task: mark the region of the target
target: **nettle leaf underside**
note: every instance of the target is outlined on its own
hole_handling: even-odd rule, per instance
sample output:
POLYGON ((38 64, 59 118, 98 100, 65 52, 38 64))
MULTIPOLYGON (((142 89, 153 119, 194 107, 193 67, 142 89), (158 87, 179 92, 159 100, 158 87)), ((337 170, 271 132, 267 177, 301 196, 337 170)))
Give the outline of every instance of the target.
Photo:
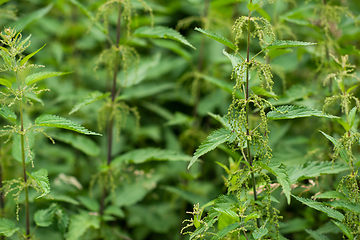
POLYGON ((223 128, 217 130, 210 134, 207 138, 199 147, 196 151, 188 166, 188 168, 190 168, 198 158, 207 153, 213 150, 218 146, 230 140, 231 141, 230 139, 234 137, 234 133, 230 130, 223 128))
POLYGON ((77 132, 87 135, 97 135, 101 136, 101 134, 93 132, 88 130, 84 127, 75 123, 70 120, 54 115, 46 114, 44 114, 35 119, 35 122, 36 126, 40 126, 51 127, 61 128, 74 131, 77 132))
POLYGON ((290 119, 294 119, 298 118, 316 116, 316 117, 335 118, 339 118, 339 117, 324 113, 321 111, 310 108, 305 106, 300 106, 288 105, 286 106, 282 106, 277 108, 277 110, 274 110, 267 113, 267 118, 270 120, 290 119))
POLYGON ((236 51, 236 46, 229 40, 215 33, 208 30, 203 29, 201 28, 195 27, 195 30, 200 32, 213 39, 223 44, 233 50, 236 51))
POLYGON ((10 237, 16 232, 20 230, 20 228, 17 228, 14 222, 10 220, 3 218, 1 218, 0 221, 0 235, 2 234, 6 237, 10 237))
POLYGON ((312 46, 317 44, 318 43, 306 42, 299 41, 287 40, 275 40, 269 45, 265 47, 266 50, 275 49, 283 48, 298 47, 312 46))
POLYGON ((171 28, 166 27, 162 26, 148 27, 150 26, 144 26, 139 28, 134 31, 134 36, 138 37, 159 38, 171 39, 177 41, 186 45, 194 49, 196 49, 195 47, 186 40, 184 36, 183 36, 177 31, 171 28))

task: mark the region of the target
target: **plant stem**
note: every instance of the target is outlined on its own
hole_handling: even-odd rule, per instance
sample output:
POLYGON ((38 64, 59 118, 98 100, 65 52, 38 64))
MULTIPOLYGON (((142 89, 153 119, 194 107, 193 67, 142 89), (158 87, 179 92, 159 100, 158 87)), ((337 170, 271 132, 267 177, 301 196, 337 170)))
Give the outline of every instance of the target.
MULTIPOLYGON (((250 57, 250 27, 251 22, 250 19, 251 15, 251 11, 249 11, 248 19, 248 23, 247 44, 247 56, 246 60, 247 64, 246 73, 246 85, 245 89, 246 89, 245 95, 246 105, 246 121, 247 127, 246 125, 247 145, 247 154, 248 162, 251 168, 250 171, 252 171, 251 173, 253 189, 254 199, 254 201, 257 201, 256 183, 255 176, 255 175, 252 168, 253 167, 253 163, 251 155, 250 134, 250 130, 249 117, 250 113, 249 98, 249 77, 250 57)), ((261 219, 257 218, 257 227, 260 228, 260 220, 261 219)), ((252 3, 252 0, 250 0, 250 3, 252 3)))
MULTIPOLYGON (((111 113, 110 118, 108 123, 107 136, 107 166, 111 165, 112 156, 113 134, 113 128, 114 122, 112 114, 111 113)), ((117 54, 114 63, 112 87, 111 92, 111 109, 113 109, 115 104, 116 94, 117 96, 116 88, 116 84, 118 68, 118 52, 117 54)), ((122 14, 121 4, 119 4, 119 9, 117 23, 116 44, 116 48, 118 48, 120 42, 121 34, 121 12, 122 14)), ((99 212, 100 216, 103 216, 103 214, 105 206, 105 199, 107 194, 106 187, 107 186, 103 186, 103 191, 100 204, 100 208, 99 212)))
POLYGON ((25 192, 25 202, 26 222, 26 239, 30 239, 30 222, 29 205, 28 192, 27 177, 26 173, 25 150, 25 134, 24 130, 23 113, 23 101, 22 99, 23 95, 20 86, 21 86, 18 74, 16 71, 16 76, 18 87, 19 93, 20 91, 20 125, 21 145, 22 166, 23 168, 23 175, 25 186, 24 188, 25 192))
MULTIPOLYGON (((2 163, 3 165, 2 158, 3 160, 2 156, 1 141, 1 137, 0 140, 0 190, 3 186, 2 182, 3 180, 3 174, 2 163)), ((0 217, 3 218, 5 214, 4 211, 4 196, 3 191, 0 191, 0 203, 1 213, 0 217)), ((0 240, 4 240, 6 238, 3 236, 1 236, 0 240)))

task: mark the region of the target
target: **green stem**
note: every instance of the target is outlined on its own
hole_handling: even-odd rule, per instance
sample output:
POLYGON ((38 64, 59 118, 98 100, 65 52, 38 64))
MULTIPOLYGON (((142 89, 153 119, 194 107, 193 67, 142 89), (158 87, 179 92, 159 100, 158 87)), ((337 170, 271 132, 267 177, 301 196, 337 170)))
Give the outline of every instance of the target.
MULTIPOLYGON (((246 89, 245 95, 246 105, 246 121, 247 127, 246 125, 247 145, 247 154, 248 162, 251 168, 250 171, 252 171, 251 173, 252 183, 253 187, 254 201, 257 201, 256 183, 254 171, 253 173, 253 163, 251 154, 250 135, 250 130, 249 117, 250 113, 249 98, 249 77, 250 57, 250 30, 251 32, 250 26, 251 22, 250 19, 251 15, 251 11, 249 11, 248 20, 248 24, 247 45, 247 56, 246 60, 247 64, 246 73, 246 85, 245 89, 246 89)), ((260 228, 260 220, 261 219, 257 218, 257 227, 260 228)), ((252 3, 252 0, 250 0, 250 3, 252 3)))
MULTIPOLYGON (((3 167, 2 156, 1 141, 1 137, 0 140, 0 190, 3 186, 2 182, 3 180, 3 167)), ((0 217, 4 218, 5 216, 4 207, 5 209, 4 202, 4 196, 3 191, 0 191, 0 201, 1 215, 0 217)), ((3 236, 1 236, 0 240, 4 240, 6 238, 3 236)))
POLYGON ((26 159, 25 152, 25 134, 24 130, 23 113, 23 99, 22 101, 23 96, 22 91, 20 87, 21 86, 18 74, 16 71, 16 77, 18 86, 18 90, 20 93, 20 125, 21 145, 22 166, 23 168, 23 175, 25 186, 24 188, 25 192, 25 202, 26 222, 26 239, 30 239, 30 220, 29 207, 28 188, 26 170, 26 166, 25 157, 26 159))

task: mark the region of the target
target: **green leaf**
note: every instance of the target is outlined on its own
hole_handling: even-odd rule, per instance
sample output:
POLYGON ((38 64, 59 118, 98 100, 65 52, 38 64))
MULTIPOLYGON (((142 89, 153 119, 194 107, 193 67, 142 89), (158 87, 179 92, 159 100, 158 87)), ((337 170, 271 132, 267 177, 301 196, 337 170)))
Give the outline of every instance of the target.
POLYGON ((351 229, 347 226, 340 222, 332 220, 333 223, 339 227, 342 231, 348 238, 348 239, 353 240, 354 238, 353 234, 351 233, 351 229))
POLYGON ((266 222, 268 221, 265 221, 261 227, 255 230, 252 234, 252 235, 254 238, 255 239, 260 239, 268 233, 268 229, 266 227, 266 222))
MULTIPOLYGON (((222 89, 231 94, 233 94, 234 91, 233 84, 231 84, 227 82, 224 80, 219 79, 214 77, 202 74, 199 74, 200 77, 206 81, 213 84, 218 87, 222 89)), ((236 97, 240 99, 242 99, 244 98, 243 94, 239 94, 238 90, 237 92, 236 90, 235 95, 236 97)))
POLYGON ((183 48, 178 42, 175 42, 171 40, 161 39, 154 39, 151 41, 154 45, 168 49, 172 51, 190 62, 192 57, 190 53, 183 48))
POLYGON ((11 109, 11 108, 6 105, 3 105, 1 109, 0 110, 0 115, 7 119, 11 120, 11 121, 15 122, 17 118, 17 116, 11 109))
POLYGON ((221 144, 227 142, 234 133, 230 130, 223 128, 217 130, 210 134, 207 138, 199 147, 196 151, 188 166, 188 169, 192 166, 197 159, 203 155, 214 149, 221 144))
POLYGON ((96 91, 89 93, 89 94, 81 99, 72 109, 69 113, 69 115, 70 115, 75 112, 76 112, 82 107, 90 104, 105 98, 109 96, 111 94, 109 93, 102 93, 98 91, 96 91))
POLYGON ((248 223, 247 222, 252 219, 261 218, 261 215, 257 212, 251 212, 249 215, 248 214, 244 220, 244 223, 248 223))
MULTIPOLYGON (((246 74, 243 74, 243 73, 245 70, 246 65, 240 65, 242 64, 244 60, 240 57, 236 55, 230 54, 225 51, 225 49, 224 48, 223 53, 224 55, 228 57, 232 64, 233 69, 238 69, 235 72, 236 75, 238 76, 242 76, 242 82, 246 82, 246 74)), ((250 71, 249 73, 249 79, 251 78, 250 71)))
POLYGON ((215 240, 222 239, 228 234, 233 231, 238 227, 241 225, 237 222, 236 222, 234 223, 233 223, 220 230, 220 231, 216 233, 216 236, 212 237, 211 240, 215 240))
POLYGON ((45 7, 32 12, 24 17, 21 18, 13 24, 13 28, 14 28, 18 31, 20 31, 24 29, 30 24, 40 19, 46 15, 48 13, 49 13, 53 6, 53 4, 50 4, 45 7))
POLYGON ((328 191, 323 193, 322 193, 318 195, 316 195, 316 199, 333 199, 337 198, 342 199, 347 199, 341 192, 335 191, 328 191))
POLYGON ((148 58, 144 60, 142 59, 138 65, 132 67, 126 71, 122 71, 118 74, 117 78, 117 82, 119 82, 122 87, 126 88, 140 83, 146 78, 147 74, 149 71, 149 69, 156 68, 160 61, 160 54, 156 54, 154 57, 148 58))
POLYGON ((324 235, 312 230, 306 229, 305 230, 313 239, 318 240, 329 240, 329 238, 324 235))
POLYGON ((95 200, 86 196, 79 196, 78 198, 81 203, 90 211, 94 212, 98 212, 100 208, 100 207, 99 203, 95 200))
POLYGON ((289 176, 285 165, 281 163, 279 165, 275 166, 274 165, 270 166, 260 162, 259 164, 265 169, 277 177, 278 182, 282 187, 284 193, 287 199, 287 203, 290 204, 291 198, 291 184, 289 176))
POLYGON ((43 227, 47 227, 51 225, 53 220, 54 214, 55 216, 55 211, 59 208, 57 204, 54 203, 50 205, 49 208, 36 211, 35 215, 34 216, 34 220, 37 226, 43 227))
POLYGON ((50 185, 48 177, 48 171, 45 169, 40 169, 40 170, 30 173, 32 174, 27 173, 31 179, 32 179, 36 182, 38 186, 41 190, 42 191, 42 195, 38 196, 37 199, 42 197, 50 193, 50 185))
POLYGON ((274 49, 284 48, 295 47, 302 47, 315 45, 318 43, 304 42, 300 41, 284 40, 275 40, 269 45, 265 46, 265 50, 274 49))
POLYGON ((15 225, 15 223, 9 220, 4 218, 0 218, 0 234, 2 234, 6 237, 10 237, 16 232, 20 230, 20 228, 17 228, 15 225))
POLYGON ((319 130, 324 136, 334 144, 335 148, 338 148, 339 149, 339 153, 341 157, 344 161, 348 163, 350 160, 346 151, 343 146, 342 148, 340 145, 340 142, 334 138, 327 134, 319 130))
POLYGON ((0 84, 5 86, 9 88, 11 88, 12 84, 10 81, 4 78, 0 78, 0 84))
POLYGON ((201 28, 195 27, 195 30, 200 32, 213 39, 223 44, 233 50, 236 51, 236 46, 229 40, 215 33, 208 30, 203 29, 201 28))
POLYGON ((351 128, 348 122, 347 122, 340 118, 336 119, 338 123, 342 125, 345 131, 348 132, 351 128))
POLYGON ((341 209, 348 212, 360 215, 360 205, 359 203, 355 203, 348 201, 350 200, 346 198, 345 200, 334 200, 327 203, 330 207, 332 207, 336 209, 341 209))
POLYGON ((0 0, 0 6, 9 1, 11 0, 0 0))
POLYGON ((62 234, 66 234, 65 233, 69 224, 69 217, 64 210, 59 208, 55 212, 55 216, 57 217, 58 221, 58 228, 61 232, 62 234))
POLYGON ((269 120, 290 119, 291 119, 314 116, 318 117, 335 118, 339 118, 339 117, 331 115, 324 113, 321 111, 317 110, 304 106, 297 106, 289 105, 287 106, 282 106, 274 110, 267 113, 267 117, 269 120))
POLYGON ((67 129, 87 135, 100 135, 101 137, 101 134, 93 132, 88 130, 82 126, 75 123, 67 119, 57 116, 48 114, 44 114, 35 119, 35 122, 36 126, 54 127, 59 128, 67 129))
POLYGON ((115 165, 123 163, 125 164, 132 163, 138 164, 151 161, 189 161, 191 160, 191 156, 190 156, 183 154, 170 150, 161 149, 155 148, 147 148, 143 149, 138 149, 130 151, 116 158, 112 161, 112 164, 115 165))
POLYGON ((70 73, 72 72, 40 72, 32 74, 27 77, 26 76, 25 82, 28 86, 34 83, 47 78, 59 76, 65 75, 70 73))
POLYGON ((350 128, 352 128, 355 122, 356 113, 357 107, 354 107, 349 113, 348 117, 350 122, 349 121, 350 128))
POLYGON ((134 36, 139 37, 156 38, 160 38, 171 39, 177 41, 186 45, 194 49, 197 49, 192 45, 177 31, 171 28, 166 27, 162 26, 148 27, 150 26, 144 26, 139 28, 134 31, 134 36))
POLYGON ((42 47, 26 56, 20 61, 20 65, 22 66, 27 63, 29 59, 33 56, 43 48, 44 48, 46 44, 45 43, 42 47))
POLYGON ((52 132, 51 137, 55 139, 66 143, 69 144, 75 148, 90 156, 98 156, 100 152, 100 149, 98 145, 92 140, 88 137, 83 136, 78 134, 74 134, 69 132, 59 132, 57 133, 53 133, 52 132))
POLYGON ((321 175, 328 174, 334 174, 348 170, 348 166, 345 164, 340 163, 324 162, 311 162, 306 164, 302 165, 293 166, 288 168, 288 173, 290 180, 291 184, 307 179, 316 177, 321 175))
POLYGON ((249 11, 253 11, 259 8, 260 7, 258 3, 253 3, 251 2, 247 4, 247 7, 249 11))
POLYGON ((25 92, 25 94, 24 94, 27 99, 28 97, 29 101, 30 99, 41 104, 43 107, 44 105, 44 103, 39 97, 38 98, 34 92, 25 92))
POLYGON ((70 223, 68 233, 66 239, 67 240, 78 240, 88 229, 92 227, 92 228, 99 229, 100 227, 100 220, 99 216, 93 216, 95 215, 88 213, 90 212, 81 211, 79 214, 75 215, 70 219, 70 223))
POLYGON ((255 94, 267 97, 271 97, 274 98, 278 96, 276 94, 272 92, 268 92, 268 91, 261 87, 256 86, 252 86, 251 89, 255 94))
POLYGON ((344 215, 340 212, 328 207, 329 206, 324 205, 323 203, 319 202, 313 200, 300 197, 299 197, 292 195, 295 198, 299 201, 308 206, 312 208, 327 214, 328 216, 337 220, 341 221, 344 219, 344 215))
MULTIPOLYGON (((34 145, 35 140, 33 132, 27 132, 26 137, 24 137, 25 155, 25 163, 31 162, 32 157, 33 159, 35 154, 32 151, 32 149, 34 145)), ((21 142, 21 135, 17 133, 14 133, 13 138, 12 151, 12 155, 18 162, 22 163, 22 159, 21 142)))

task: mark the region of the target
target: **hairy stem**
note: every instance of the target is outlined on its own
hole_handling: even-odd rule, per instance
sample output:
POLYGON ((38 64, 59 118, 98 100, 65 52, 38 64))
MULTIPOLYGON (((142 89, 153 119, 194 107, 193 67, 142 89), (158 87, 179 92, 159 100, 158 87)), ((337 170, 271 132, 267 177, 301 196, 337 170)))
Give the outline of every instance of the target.
MULTIPOLYGON (((2 182, 3 180, 3 172, 2 165, 3 167, 2 156, 1 141, 1 137, 0 140, 0 190, 3 186, 2 182)), ((4 201, 4 195, 2 189, 0 192, 0 203, 1 213, 0 217, 5 217, 4 214, 5 216, 4 210, 5 206, 4 201)), ((1 236, 0 240, 4 240, 6 238, 3 236, 1 236)))
MULTIPOLYGON (((111 165, 112 157, 113 134, 113 130, 114 120, 112 114, 110 117, 108 124, 107 133, 107 166, 111 165)), ((116 88, 116 84, 118 68, 118 54, 117 54, 114 62, 113 75, 112 83, 111 96, 111 109, 113 109, 115 104, 115 101, 117 93, 116 88)), ((121 34, 121 12, 122 14, 121 4, 119 4, 119 9, 117 22, 116 43, 116 50, 118 47, 120 42, 121 34)), ((106 187, 107 186, 103 186, 103 191, 100 204, 100 208, 99 212, 100 216, 103 216, 105 205, 105 199, 107 194, 106 187)))
MULTIPOLYGON (((253 163, 251 154, 250 131, 249 117, 250 113, 249 98, 249 83, 250 53, 250 30, 251 32, 250 26, 251 22, 250 19, 251 15, 251 11, 249 11, 248 20, 247 44, 247 56, 246 60, 247 64, 246 73, 246 84, 245 88, 246 92, 245 91, 246 109, 246 120, 247 128, 246 126, 247 144, 247 154, 248 162, 251 168, 250 171, 253 171, 252 166, 253 168, 253 163)), ((251 174, 253 188, 254 200, 257 201, 256 183, 254 171, 251 174)), ((260 220, 261 219, 257 218, 257 227, 260 228, 260 220)), ((250 3, 252 3, 252 0, 250 0, 250 3)))
POLYGON ((22 92, 20 86, 21 86, 18 74, 16 71, 16 77, 18 86, 18 90, 20 93, 20 124, 21 144, 21 155, 22 159, 23 175, 25 186, 24 188, 25 192, 25 202, 26 222, 26 239, 30 239, 30 220, 29 207, 28 190, 27 179, 26 170, 26 166, 25 157, 26 159, 25 152, 25 134, 24 130, 23 113, 23 101, 22 96, 23 98, 22 92))

